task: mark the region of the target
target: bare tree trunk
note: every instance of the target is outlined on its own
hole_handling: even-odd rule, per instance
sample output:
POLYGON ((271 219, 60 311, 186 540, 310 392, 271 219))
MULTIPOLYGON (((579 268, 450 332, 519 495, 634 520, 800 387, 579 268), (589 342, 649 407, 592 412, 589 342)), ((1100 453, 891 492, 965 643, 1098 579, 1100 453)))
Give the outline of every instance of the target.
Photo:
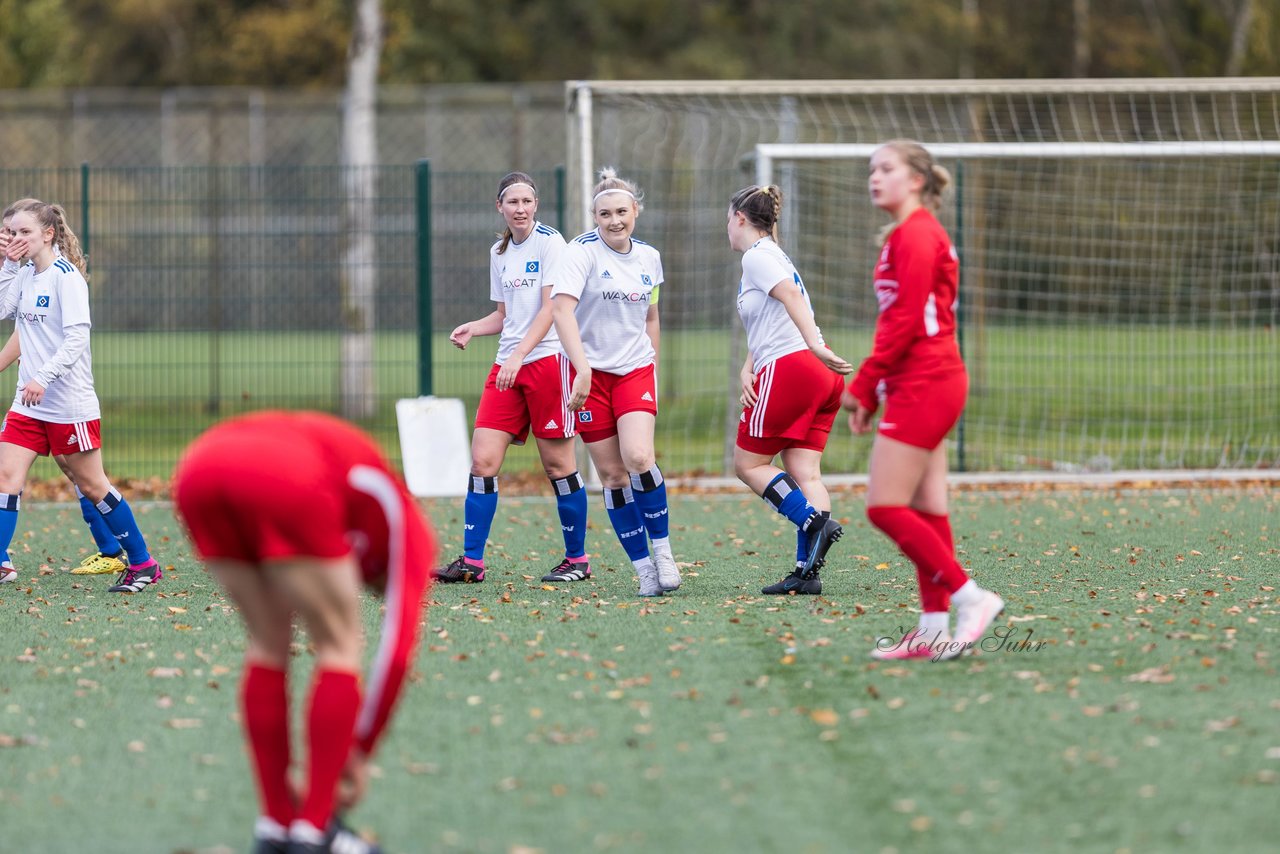
POLYGON ((1157 0, 1143 0, 1143 9, 1149 24, 1159 43, 1168 67, 1168 74, 1177 77, 1185 76, 1183 65, 1175 47, 1163 23, 1162 11, 1157 4, 1157 0))
POLYGON ((1076 78, 1084 78, 1089 76, 1089 69, 1091 58, 1090 23, 1090 0, 1074 0, 1073 8, 1074 18, 1074 42, 1072 76, 1076 78))
POLYGON ((340 391, 342 414, 348 418, 370 418, 376 409, 376 378, 374 352, 377 283, 374 197, 376 190, 377 142, 376 114, 377 79, 382 43, 382 19, 381 0, 358 0, 348 55, 348 79, 343 111, 343 171, 346 200, 345 244, 341 268, 343 335, 341 345, 340 391))
POLYGON ((1233 29, 1231 44, 1224 72, 1226 76, 1232 77, 1239 76, 1241 72, 1247 48, 1248 35, 1252 26, 1254 11, 1254 0, 1239 0, 1239 6, 1236 13, 1233 29))
POLYGON ((961 50, 957 72, 960 79, 971 79, 975 77, 976 67, 975 61, 976 43, 980 22, 980 13, 977 0, 961 0, 961 25, 962 29, 961 50))

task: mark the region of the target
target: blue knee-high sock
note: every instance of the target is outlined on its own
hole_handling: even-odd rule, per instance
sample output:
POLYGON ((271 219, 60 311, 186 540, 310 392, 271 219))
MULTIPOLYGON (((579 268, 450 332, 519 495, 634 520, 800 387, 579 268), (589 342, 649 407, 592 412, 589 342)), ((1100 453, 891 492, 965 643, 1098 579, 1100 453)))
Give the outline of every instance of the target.
POLYGON ((801 530, 807 528, 811 520, 818 517, 818 512, 807 500, 796 481, 788 473, 782 472, 773 479, 763 492, 762 497, 779 513, 787 518, 801 530))
POLYGON ((557 508, 563 532, 566 557, 572 559, 585 557, 585 542, 588 507, 587 495, 584 488, 585 484, 579 472, 575 472, 564 478, 552 478, 551 482, 556 495, 557 508))
POLYGON ((14 494, 0 493, 0 561, 8 562, 10 559, 7 551, 16 530, 18 518, 18 512, 20 505, 20 494, 14 494))
MULTIPOLYGON (((803 566, 808 556, 808 549, 809 533, 803 528, 797 528, 796 537, 797 546, 796 549, 796 562, 797 566, 803 566)), ((825 519, 830 517, 830 511, 818 511, 820 517, 825 519)))
POLYGON ((630 487, 625 487, 618 489, 605 488, 604 495, 606 510, 620 542, 629 559, 633 562, 649 558, 648 542, 645 536, 645 527, 630 487))
POLYGON ((106 496, 96 506, 107 526, 126 553, 129 564, 134 567, 146 563, 151 559, 145 541, 137 525, 129 504, 112 485, 106 496))
POLYGON ((75 490, 82 512, 82 516, 90 531, 98 552, 104 555, 111 556, 119 555, 122 549, 102 515, 92 500, 83 495, 80 489, 76 485, 75 490))
POLYGON ((482 562, 487 541, 498 503, 497 477, 482 477, 472 475, 464 507, 464 556, 473 561, 482 562))
POLYGON ((667 493, 664 480, 660 470, 656 464, 646 472, 630 474, 631 484, 635 502, 639 508, 645 527, 651 539, 666 539, 669 535, 669 519, 667 493))

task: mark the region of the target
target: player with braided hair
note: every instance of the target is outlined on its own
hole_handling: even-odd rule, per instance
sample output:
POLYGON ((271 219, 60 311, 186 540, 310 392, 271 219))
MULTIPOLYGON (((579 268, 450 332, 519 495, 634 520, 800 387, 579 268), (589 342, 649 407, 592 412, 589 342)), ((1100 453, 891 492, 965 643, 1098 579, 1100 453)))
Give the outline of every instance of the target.
POLYGON ((802 279, 776 240, 782 200, 778 186, 743 188, 730 199, 727 228, 731 248, 742 253, 742 276, 738 287, 737 308, 747 333, 749 351, 740 373, 742 413, 739 423, 734 459, 736 476, 797 527, 796 567, 786 578, 761 590, 766 594, 819 594, 822 588, 818 572, 831 545, 844 533, 840 525, 830 517, 830 497, 822 481, 820 463, 839 406, 843 375, 852 372, 852 365, 826 347, 802 279), (783 468, 773 466, 773 459, 780 455, 783 468))
MULTIPOLYGON (((124 551, 93 502, 85 496, 76 483, 65 455, 61 453, 53 453, 52 458, 73 486, 83 517, 95 542, 95 552, 85 558, 71 572, 78 575, 103 574, 117 574, 127 568, 124 551)), ((34 198, 24 198, 9 205, 0 217, 0 256, 4 253, 12 236, 10 221, 15 213, 40 206, 44 203, 34 198)), ((21 357, 20 337, 16 326, 9 339, 0 350, 0 371, 6 370, 21 357)), ((15 272, 18 268, 18 264, 5 258, 2 262, 15 272)))
POLYGON ((150 554, 129 505, 105 475, 101 456, 100 409, 94 386, 89 341, 91 327, 85 257, 60 205, 39 203, 12 214, 5 257, 10 263, 0 267, 0 316, 15 318, 22 353, 16 397, 0 431, 0 582, 14 580, 17 574, 6 553, 16 529, 20 500, 30 466, 38 455, 61 452, 73 479, 86 498, 91 501, 126 554, 129 562, 110 591, 135 593, 162 579, 162 569, 150 554))

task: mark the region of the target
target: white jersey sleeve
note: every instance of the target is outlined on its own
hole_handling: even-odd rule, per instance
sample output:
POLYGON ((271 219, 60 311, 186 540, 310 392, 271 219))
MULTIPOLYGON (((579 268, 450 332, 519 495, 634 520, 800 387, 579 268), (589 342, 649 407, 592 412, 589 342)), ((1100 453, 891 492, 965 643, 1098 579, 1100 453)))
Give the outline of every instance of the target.
MULTIPOLYGON (((500 256, 497 251, 501 243, 494 244, 490 252, 491 296, 495 302, 502 302, 506 310, 495 362, 501 365, 509 358, 528 331, 542 305, 543 288, 550 284, 547 274, 558 262, 565 245, 564 238, 557 230, 536 222, 530 234, 521 244, 511 242, 500 256)), ((553 325, 541 341, 522 361, 526 364, 560 352, 558 336, 553 325)))
POLYGON ((13 317, 16 310, 18 295, 17 280, 22 267, 19 263, 6 258, 0 266, 0 317, 7 318, 13 317))
POLYGON ((648 310, 663 279, 660 255, 652 246, 634 238, 629 253, 619 253, 609 248, 596 230, 577 237, 566 249, 553 277, 553 295, 566 294, 579 299, 575 313, 587 359, 593 369, 615 374, 625 374, 653 363, 656 354, 647 333, 648 310))
POLYGON ((67 424, 100 419, 100 408, 93 382, 89 333, 91 324, 87 283, 77 269, 64 258, 58 258, 45 270, 36 274, 33 267, 24 270, 17 281, 18 299, 15 315, 22 355, 19 367, 18 388, 33 380, 46 387, 46 392, 40 404, 33 406, 24 405, 17 394, 12 409, 40 421, 67 424))
POLYGON ((742 258, 743 273, 738 292, 738 310, 748 337, 748 348, 751 353, 754 369, 758 371, 777 359, 795 352, 808 349, 803 337, 781 301, 770 295, 781 282, 793 282, 802 291, 808 311, 812 316, 812 308, 802 280, 788 257, 770 238, 762 238, 745 251, 742 258))

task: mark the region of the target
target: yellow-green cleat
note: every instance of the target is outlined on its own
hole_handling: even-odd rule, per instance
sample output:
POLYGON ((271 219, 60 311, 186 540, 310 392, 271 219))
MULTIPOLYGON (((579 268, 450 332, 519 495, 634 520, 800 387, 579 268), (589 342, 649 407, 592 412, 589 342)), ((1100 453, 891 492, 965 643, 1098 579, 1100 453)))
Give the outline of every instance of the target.
POLYGON ((123 552, 116 555, 104 555, 99 551, 83 560, 80 565, 71 570, 71 574, 82 575, 117 574, 129 568, 123 558, 123 552))

